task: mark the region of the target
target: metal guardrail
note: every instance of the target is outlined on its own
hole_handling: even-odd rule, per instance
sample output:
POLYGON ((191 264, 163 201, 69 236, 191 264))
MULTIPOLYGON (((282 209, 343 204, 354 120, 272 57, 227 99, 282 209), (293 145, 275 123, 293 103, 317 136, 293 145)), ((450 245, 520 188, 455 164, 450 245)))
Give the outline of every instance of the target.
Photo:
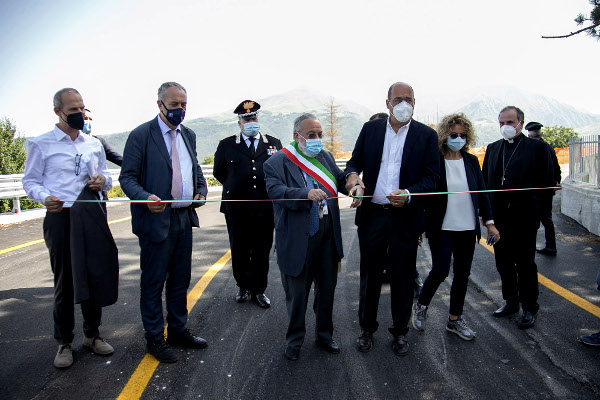
MULTIPOLYGON (((15 213, 21 212, 20 203, 21 198, 28 196, 23 188, 22 181, 24 174, 12 174, 10 175, 0 175, 0 199, 12 199, 13 203, 12 212, 15 213)), ((113 187, 121 186, 118 179, 120 174, 120 169, 108 169, 112 177, 113 187)), ((213 164, 205 164, 201 166, 205 178, 214 178, 213 173, 213 164)), ((336 160, 336 164, 340 168, 344 170, 347 159, 336 160)))
POLYGON ((593 135, 574 138, 569 139, 569 177, 571 181, 594 184, 600 189, 600 135, 593 135))

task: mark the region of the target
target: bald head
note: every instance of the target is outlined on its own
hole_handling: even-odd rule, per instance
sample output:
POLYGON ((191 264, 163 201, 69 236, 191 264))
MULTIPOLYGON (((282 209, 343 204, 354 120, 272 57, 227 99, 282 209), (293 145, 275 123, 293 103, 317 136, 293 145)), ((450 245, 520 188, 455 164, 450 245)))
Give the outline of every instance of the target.
POLYGON ((414 91, 412 87, 408 84, 403 82, 397 82, 393 84, 392 84, 389 89, 388 92, 388 100, 391 100, 392 96, 392 93, 396 87, 400 87, 404 89, 409 89, 413 98, 414 98, 414 91))

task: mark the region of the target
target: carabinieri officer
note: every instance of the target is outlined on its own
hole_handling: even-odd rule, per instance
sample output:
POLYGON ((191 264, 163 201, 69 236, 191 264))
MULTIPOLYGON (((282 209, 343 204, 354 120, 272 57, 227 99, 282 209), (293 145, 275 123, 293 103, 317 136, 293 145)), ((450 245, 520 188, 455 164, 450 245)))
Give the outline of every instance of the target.
MULTIPOLYGON (((282 148, 281 142, 277 138, 261 133, 257 115, 261 105, 251 100, 243 100, 233 112, 238 115, 239 133, 221 140, 216 151, 214 161, 214 177, 223 184, 222 200, 268 200, 263 171, 263 164, 276 152, 282 148)), ((226 201, 221 204, 220 211, 225 214, 231 249, 233 274, 239 290, 235 300, 239 303, 245 303, 250 296, 263 308, 270 308, 270 300, 264 295, 267 285, 267 277, 269 269, 269 253, 272 246, 274 225, 272 202, 268 201, 244 202, 226 201)))

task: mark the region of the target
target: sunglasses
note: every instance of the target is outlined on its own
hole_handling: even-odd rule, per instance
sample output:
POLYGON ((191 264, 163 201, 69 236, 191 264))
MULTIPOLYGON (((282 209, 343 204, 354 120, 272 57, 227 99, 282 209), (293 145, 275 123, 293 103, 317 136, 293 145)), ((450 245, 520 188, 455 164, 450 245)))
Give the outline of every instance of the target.
POLYGON ((464 133, 459 135, 460 134, 452 133, 454 134, 449 135, 450 138, 455 139, 459 137, 460 136, 461 139, 467 139, 467 134, 464 133))

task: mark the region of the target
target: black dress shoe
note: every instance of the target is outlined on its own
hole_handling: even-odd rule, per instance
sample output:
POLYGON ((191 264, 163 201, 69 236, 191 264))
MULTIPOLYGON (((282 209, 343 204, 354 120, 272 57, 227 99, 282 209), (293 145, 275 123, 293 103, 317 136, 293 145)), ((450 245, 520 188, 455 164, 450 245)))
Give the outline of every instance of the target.
POLYGON ((155 342, 147 341, 147 352, 156 358, 159 362, 166 363, 173 363, 177 361, 177 356, 173 349, 170 348, 163 338, 155 342))
POLYGON ((536 249, 537 252, 544 255, 555 256, 557 255, 557 250, 546 247, 542 249, 536 249))
POLYGON ((369 332, 363 331, 357 340, 357 349, 362 352, 367 352, 371 350, 373 345, 373 334, 369 332))
POLYGON ((243 303, 247 301, 249 297, 249 292, 245 289, 240 289, 238 293, 235 298, 238 304, 239 303, 243 303))
POLYGON ((297 361, 299 357, 300 349, 299 347, 295 347, 287 346, 284 353, 285 358, 291 361, 297 361))
POLYGON ((331 342, 327 342, 319 340, 316 340, 316 345, 320 348, 332 354, 339 354, 341 350, 340 349, 339 345, 333 340, 331 342))
POLYGON ((519 310, 519 306, 506 303, 506 304, 497 310, 493 312, 493 316, 498 318, 508 316, 517 313, 519 310))
POLYGON ((254 297, 258 304, 260 308, 269 308, 270 306, 270 301, 268 298, 268 297, 261 293, 262 294, 256 294, 256 296, 254 297))
POLYGON ((537 314, 538 313, 533 313, 528 311, 524 311, 522 316, 520 320, 519 320, 517 324, 519 329, 527 329, 533 327, 536 320, 537 314))
POLYGON ((194 335, 186 328, 183 333, 179 334, 169 333, 167 339, 167 343, 172 346, 179 346, 187 348, 202 349, 206 348, 208 345, 206 340, 200 337, 194 335))
POLYGON ((396 355, 400 356, 404 356, 408 354, 409 346, 408 342, 405 335, 399 335, 394 338, 393 346, 393 350, 396 355))

